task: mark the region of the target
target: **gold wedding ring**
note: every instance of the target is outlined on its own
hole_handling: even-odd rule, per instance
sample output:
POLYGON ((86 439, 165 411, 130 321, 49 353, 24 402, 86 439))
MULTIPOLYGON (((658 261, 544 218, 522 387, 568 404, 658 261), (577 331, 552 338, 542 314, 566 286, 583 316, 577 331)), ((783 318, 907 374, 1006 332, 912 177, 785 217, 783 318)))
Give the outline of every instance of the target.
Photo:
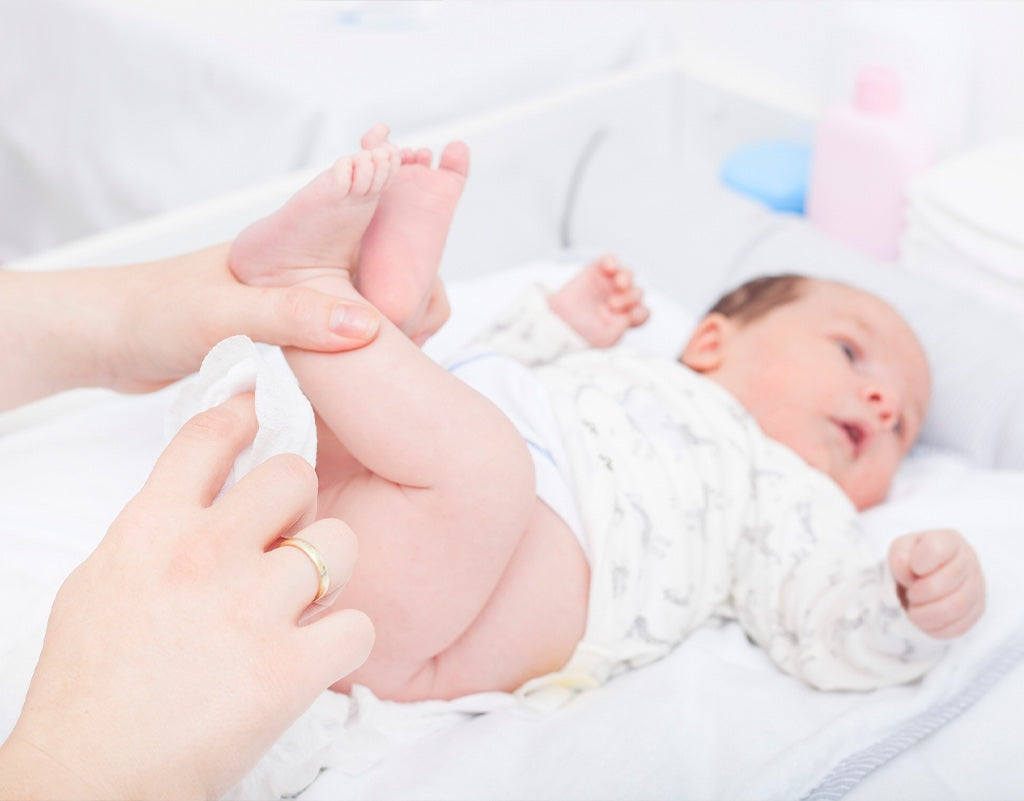
POLYGON ((303 552, 312 562, 317 572, 318 578, 318 588, 313 603, 319 600, 328 592, 330 585, 330 580, 326 563, 321 553, 308 541, 298 538, 284 538, 277 547, 289 546, 294 547, 303 552))

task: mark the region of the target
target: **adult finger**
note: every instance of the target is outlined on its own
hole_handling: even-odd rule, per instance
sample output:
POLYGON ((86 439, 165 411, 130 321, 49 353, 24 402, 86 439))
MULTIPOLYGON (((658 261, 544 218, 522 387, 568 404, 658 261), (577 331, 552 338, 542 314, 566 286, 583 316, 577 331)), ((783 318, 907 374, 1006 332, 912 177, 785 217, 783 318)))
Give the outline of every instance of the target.
POLYGON ((328 294, 302 287, 247 287, 237 308, 234 329, 245 333, 257 341, 323 352, 336 352, 361 348, 375 339, 380 327, 380 313, 370 305, 352 301, 344 301, 328 294))
POLYGON ((140 494, 159 493, 177 503, 208 506, 220 491, 238 454, 253 440, 257 427, 252 393, 242 393, 220 405, 199 413, 186 422, 172 439, 158 459, 140 494))
POLYGON ((263 538, 258 546, 265 548, 301 521, 310 519, 316 510, 318 481, 313 467, 298 454, 284 453, 273 456, 255 467, 226 492, 213 506, 222 521, 221 529, 236 532, 238 536, 250 536, 253 531, 258 531, 263 538))
POLYGON ((262 561, 261 586, 267 594, 267 601, 278 609, 287 610, 294 621, 311 604, 328 606, 352 575, 358 552, 358 540, 346 523, 332 518, 324 518, 308 526, 273 548, 262 561), (318 599, 321 589, 324 594, 318 599))
POLYGON ((327 687, 340 680, 363 664, 369 655, 375 639, 375 632, 371 619, 361 611, 353 609, 339 609, 299 629, 295 641, 295 655, 314 676, 318 686, 327 687))

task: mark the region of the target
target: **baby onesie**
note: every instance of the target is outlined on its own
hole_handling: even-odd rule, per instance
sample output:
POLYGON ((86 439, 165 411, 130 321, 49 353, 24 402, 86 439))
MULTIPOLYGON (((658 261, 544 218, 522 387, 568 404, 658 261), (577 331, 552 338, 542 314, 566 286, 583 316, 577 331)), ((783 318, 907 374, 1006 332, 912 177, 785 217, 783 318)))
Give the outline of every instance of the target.
MULTIPOLYGON (((543 427, 547 441, 535 444, 559 455, 552 460, 571 496, 569 524, 580 528, 592 571, 586 634, 563 669, 530 682, 520 691, 527 694, 555 688, 582 689, 662 657, 697 627, 714 617, 735 618, 781 669, 820 689, 864 689, 910 681, 920 676, 942 656, 943 644, 919 631, 906 617, 886 562, 867 550, 855 508, 837 485, 786 447, 766 437, 744 407, 718 384, 675 361, 625 348, 593 350, 549 308, 543 292, 537 287, 476 342, 473 360, 501 352, 529 368, 542 392, 522 377, 497 389, 495 401, 504 408, 515 407, 520 420, 533 416, 556 424, 530 428, 528 438, 543 427), (523 403, 515 387, 527 388, 523 403)), ((495 390, 496 382, 485 382, 480 391, 495 390)), ((549 503, 565 518, 565 507, 549 503)))

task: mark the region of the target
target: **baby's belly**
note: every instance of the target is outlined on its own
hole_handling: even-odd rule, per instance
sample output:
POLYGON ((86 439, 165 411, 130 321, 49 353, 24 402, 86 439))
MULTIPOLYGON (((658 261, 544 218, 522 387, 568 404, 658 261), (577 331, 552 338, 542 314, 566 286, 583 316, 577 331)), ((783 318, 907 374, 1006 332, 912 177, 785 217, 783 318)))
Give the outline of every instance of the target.
POLYGON ((560 669, 570 658, 585 629, 589 588, 589 566, 579 541, 567 524, 545 504, 538 499, 526 532, 489 600, 469 629, 437 659, 437 679, 455 695, 488 690, 513 691, 530 679, 560 669))

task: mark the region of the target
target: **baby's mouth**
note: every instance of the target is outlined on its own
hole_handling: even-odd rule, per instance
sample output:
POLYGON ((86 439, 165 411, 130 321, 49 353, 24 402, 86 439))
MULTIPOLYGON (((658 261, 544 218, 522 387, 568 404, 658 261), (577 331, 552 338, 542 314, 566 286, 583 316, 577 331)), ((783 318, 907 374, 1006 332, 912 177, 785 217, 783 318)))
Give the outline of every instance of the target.
POLYGON ((867 431, 860 423, 850 421, 832 420, 841 430, 849 443, 854 456, 858 456, 863 450, 867 437, 867 431))

